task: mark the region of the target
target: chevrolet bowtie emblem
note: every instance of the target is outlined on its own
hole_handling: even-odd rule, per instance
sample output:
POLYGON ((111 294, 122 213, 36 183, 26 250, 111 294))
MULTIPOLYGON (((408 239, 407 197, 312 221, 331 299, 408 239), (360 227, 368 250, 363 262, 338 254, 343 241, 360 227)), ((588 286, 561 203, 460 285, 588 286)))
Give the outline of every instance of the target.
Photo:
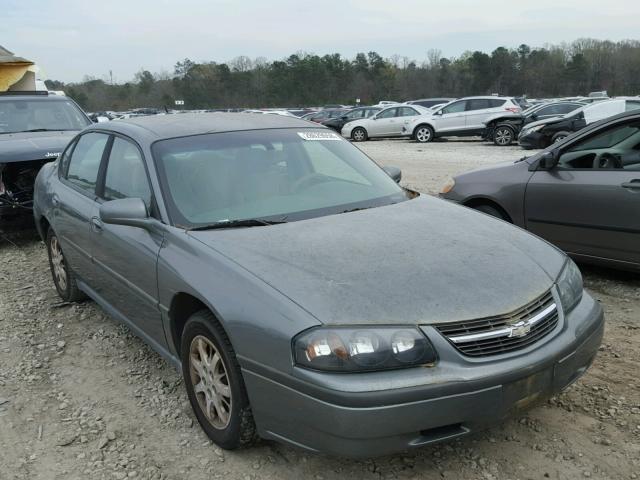
POLYGON ((521 323, 514 325, 511 327, 511 331, 509 335, 509 337, 517 337, 515 338, 523 337, 530 333, 531 329, 531 325, 527 323, 521 323))

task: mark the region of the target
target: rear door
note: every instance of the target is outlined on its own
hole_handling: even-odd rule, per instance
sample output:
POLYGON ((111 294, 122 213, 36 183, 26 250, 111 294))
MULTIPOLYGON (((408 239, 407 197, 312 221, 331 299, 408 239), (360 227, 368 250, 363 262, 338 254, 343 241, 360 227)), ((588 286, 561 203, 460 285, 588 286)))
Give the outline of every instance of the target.
MULTIPOLYGON (((93 255, 96 271, 96 292, 113 307, 160 345, 167 346, 159 310, 156 271, 157 258, 163 239, 162 235, 140 228, 122 225, 114 225, 102 223, 99 218, 99 213, 95 211, 92 219, 93 255)), ((127 138, 116 136, 108 156, 104 177, 98 187, 98 202, 102 203, 123 198, 142 198, 153 216, 155 209, 150 184, 142 153, 136 143, 127 138)))
POLYGON ((398 136, 408 134, 407 126, 420 114, 417 110, 411 107, 398 107, 398 122, 394 126, 393 134, 398 136))
POLYGON ((490 99, 468 99, 466 106, 466 112, 465 119, 466 117, 465 128, 467 130, 480 130, 485 128, 484 122, 494 113, 499 110, 491 107, 490 99))
POLYGON ((527 229, 552 242, 567 252, 588 257, 602 258, 622 262, 640 264, 640 157, 640 119, 620 122, 602 129, 563 148, 561 152, 558 166, 550 171, 536 171, 532 176, 525 193, 525 212, 527 229))
POLYGON ((61 184, 53 196, 53 205, 52 226, 60 241, 70 268, 90 286, 94 279, 94 272, 91 257, 92 241, 90 227, 90 219, 95 213, 97 207, 96 198, 96 187, 100 165, 110 137, 105 133, 89 132, 80 136, 72 150, 68 148, 61 160, 59 173, 61 184))

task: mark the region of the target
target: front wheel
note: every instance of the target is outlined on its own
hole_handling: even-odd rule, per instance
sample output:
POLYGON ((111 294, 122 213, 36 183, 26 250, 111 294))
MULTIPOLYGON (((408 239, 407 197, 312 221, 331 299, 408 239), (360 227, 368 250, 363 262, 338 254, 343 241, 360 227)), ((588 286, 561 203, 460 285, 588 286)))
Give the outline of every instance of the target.
POLYGON ((571 133, 562 131, 557 133, 552 137, 552 143, 557 143, 565 139, 571 133))
POLYGON ((427 143, 433 140, 434 135, 434 131, 430 126, 426 125, 418 126, 414 132, 414 136, 415 140, 419 143, 427 143))
POLYGON ((511 145, 515 137, 515 133, 513 129, 507 126, 501 126, 496 129, 493 136, 493 141, 496 146, 507 146, 511 145))
POLYGON ((50 268, 57 293, 64 302, 76 302, 83 299, 84 295, 78 288, 75 275, 71 269, 60 244, 59 239, 53 229, 49 228, 47 232, 46 241, 47 250, 50 268))
POLYGON ((368 137, 367 133, 365 129, 361 127, 356 127, 352 132, 352 138, 355 142, 359 142, 366 141, 368 137))
POLYGON ((189 400, 199 423, 211 440, 222 448, 231 450, 250 445, 257 438, 256 429, 239 364, 228 337, 213 315, 207 310, 201 310, 190 317, 185 326, 181 341, 181 351, 182 371, 189 400))

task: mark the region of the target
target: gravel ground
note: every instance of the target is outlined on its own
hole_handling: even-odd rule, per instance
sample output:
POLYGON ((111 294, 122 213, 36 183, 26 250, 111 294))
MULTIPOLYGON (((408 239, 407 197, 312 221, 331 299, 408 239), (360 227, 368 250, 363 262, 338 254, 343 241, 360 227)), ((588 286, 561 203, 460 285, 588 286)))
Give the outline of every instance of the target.
MULTIPOLYGON (((560 396, 518 418, 514 418, 490 430, 455 442, 362 462, 314 455, 266 441, 246 451, 224 452, 212 445, 193 419, 179 374, 124 327, 109 319, 92 301, 76 305, 60 304, 50 277, 44 247, 29 230, 0 236, 0 479, 211 479, 329 479, 333 478, 428 479, 635 479, 640 477, 640 381, 637 371, 640 361, 640 276, 584 267, 586 286, 603 305, 607 318, 605 341, 590 372, 560 396)), ((448 176, 478 166, 516 158, 523 153, 517 148, 499 148, 471 141, 450 141, 421 145, 404 141, 371 141, 359 146, 379 162, 403 168, 404 184, 424 192, 436 192, 448 176)))

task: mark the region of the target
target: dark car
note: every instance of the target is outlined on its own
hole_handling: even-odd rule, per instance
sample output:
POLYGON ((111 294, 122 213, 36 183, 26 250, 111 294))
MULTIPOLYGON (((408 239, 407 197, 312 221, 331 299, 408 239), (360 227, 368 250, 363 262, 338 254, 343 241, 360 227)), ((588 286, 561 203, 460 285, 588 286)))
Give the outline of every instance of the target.
POLYGON ((46 163, 55 160, 60 153, 76 133, 92 122, 74 101, 64 96, 50 95, 46 92, 0 92, 0 222, 5 221, 12 217, 30 215, 33 198, 34 181, 39 170, 46 163))
POLYGON ((623 269, 640 270, 640 112, 629 112, 597 123, 533 156, 518 161, 459 175, 443 189, 443 197, 484 212, 520 226, 548 240, 579 260, 623 269))
POLYGON ((404 103, 409 104, 418 105, 426 108, 430 108, 439 105, 446 104, 456 99, 454 98, 426 98, 428 99, 411 100, 404 103))
POLYGON ((147 117, 98 124, 83 131, 55 163, 44 167, 37 178, 34 216, 47 247, 55 287, 63 300, 74 301, 86 293, 114 318, 125 323, 182 372, 187 394, 199 423, 212 440, 226 449, 249 445, 257 435, 314 452, 328 452, 344 456, 374 456, 465 436, 560 392, 584 373, 598 352, 604 325, 602 308, 583 288, 579 269, 560 250, 511 225, 448 202, 402 188, 359 149, 327 128, 282 115, 210 114, 147 117))
POLYGON ((482 135, 485 140, 491 141, 498 146, 507 146, 512 144, 523 127, 533 122, 562 116, 585 106, 585 103, 577 102, 554 102, 552 103, 542 104, 533 106, 521 113, 509 113, 499 114, 491 117, 485 122, 486 130, 482 135))
POLYGON ((524 149, 545 148, 554 143, 562 140, 573 133, 582 129, 588 125, 624 112, 640 108, 640 98, 620 98, 588 104, 563 116, 535 121, 525 126, 521 131, 518 137, 518 142, 524 149))
POLYGON ((320 123, 326 120, 334 118, 338 118, 350 110, 348 109, 341 108, 339 109, 326 109, 309 113, 299 118, 317 123, 320 123))
POLYGON ((340 132, 346 123, 363 118, 368 118, 374 115, 381 110, 381 107, 360 107, 343 113, 343 115, 318 122, 338 132, 340 132))

